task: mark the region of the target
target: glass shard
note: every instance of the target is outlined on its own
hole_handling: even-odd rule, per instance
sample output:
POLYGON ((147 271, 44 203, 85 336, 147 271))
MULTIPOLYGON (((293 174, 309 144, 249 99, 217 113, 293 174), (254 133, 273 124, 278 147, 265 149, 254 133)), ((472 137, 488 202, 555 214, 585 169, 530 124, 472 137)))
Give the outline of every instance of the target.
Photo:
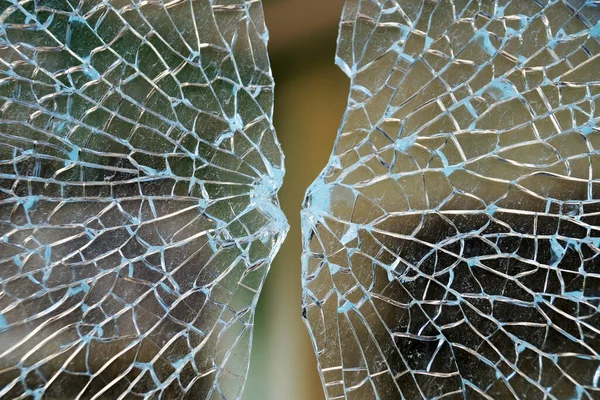
POLYGON ((600 394, 600 127, 600 7, 596 1, 570 0, 429 1, 347 0, 340 25, 336 62, 351 79, 349 101, 329 163, 307 192, 303 213, 303 313, 312 337, 327 398, 357 399, 436 398, 597 398, 600 394))
POLYGON ((272 125, 273 83, 266 47, 267 35, 260 1, 162 0, 136 1, 0 0, 0 398, 180 398, 190 392, 197 399, 238 399, 246 379, 255 303, 271 262, 288 230, 276 196, 283 177, 283 156, 272 125))

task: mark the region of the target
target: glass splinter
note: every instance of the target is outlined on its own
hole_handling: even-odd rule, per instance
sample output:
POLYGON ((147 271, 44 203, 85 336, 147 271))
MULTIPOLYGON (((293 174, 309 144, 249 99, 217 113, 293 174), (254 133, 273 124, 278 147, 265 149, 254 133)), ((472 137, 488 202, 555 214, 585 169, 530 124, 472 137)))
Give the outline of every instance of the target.
POLYGON ((600 106, 600 6, 592 0, 403 1, 347 0, 340 25, 336 62, 350 78, 349 101, 330 160, 307 192, 303 213, 303 306, 328 399, 468 398, 587 399, 600 397, 600 106))
POLYGON ((260 1, 166 0, 137 1, 61 0, 0 0, 0 397, 14 399, 36 398, 53 399, 181 398, 190 395, 195 399, 239 399, 248 369, 254 307, 271 262, 288 230, 276 196, 283 178, 283 156, 272 125, 273 82, 266 49, 267 35, 260 1))

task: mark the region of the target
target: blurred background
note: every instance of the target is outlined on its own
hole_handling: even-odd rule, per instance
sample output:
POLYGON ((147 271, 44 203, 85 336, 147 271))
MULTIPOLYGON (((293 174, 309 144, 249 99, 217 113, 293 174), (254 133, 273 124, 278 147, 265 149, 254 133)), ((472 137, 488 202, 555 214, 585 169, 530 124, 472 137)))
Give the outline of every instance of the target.
POLYGON ((263 0, 266 23, 270 33, 269 50, 275 82, 274 124, 286 158, 286 174, 279 198, 290 225, 288 236, 273 264, 260 297, 256 314, 250 370, 244 393, 243 400, 290 400, 325 399, 317 370, 316 356, 313 351, 308 332, 301 319, 301 256, 300 211, 305 191, 326 164, 346 105, 349 83, 348 79, 334 63, 338 24, 344 0, 263 0))

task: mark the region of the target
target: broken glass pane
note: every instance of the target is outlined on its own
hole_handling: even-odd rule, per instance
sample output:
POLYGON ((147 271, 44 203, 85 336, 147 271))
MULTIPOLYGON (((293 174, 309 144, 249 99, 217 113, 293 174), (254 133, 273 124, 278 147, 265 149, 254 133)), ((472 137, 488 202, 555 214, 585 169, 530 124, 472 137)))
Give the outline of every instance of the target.
POLYGON ((267 35, 260 1, 166 0, 136 1, 0 0, 0 398, 178 398, 191 391, 195 398, 239 398, 246 377, 255 304, 271 261, 288 229, 275 196, 283 177, 283 156, 272 125, 273 83, 266 47, 267 35))
POLYGON ((360 399, 433 398, 448 396, 467 398, 590 398, 600 396, 600 128, 600 5, 590 0, 403 1, 347 0, 340 27, 336 62, 350 78, 350 98, 329 163, 307 192, 303 214, 303 304, 327 397, 360 399))

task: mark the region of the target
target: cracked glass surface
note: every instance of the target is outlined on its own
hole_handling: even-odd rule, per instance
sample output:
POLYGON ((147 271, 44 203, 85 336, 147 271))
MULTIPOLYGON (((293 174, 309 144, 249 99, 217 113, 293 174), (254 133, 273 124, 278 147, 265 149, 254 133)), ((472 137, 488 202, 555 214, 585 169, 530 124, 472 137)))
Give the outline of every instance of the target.
POLYGON ((288 229, 275 194, 283 181, 283 156, 272 125, 273 83, 266 47, 267 38, 261 2, 234 0, 114 0, 0 0, 0 398, 182 398, 231 399, 239 397, 246 379, 255 303, 270 265, 288 229))
POLYGON ((347 0, 340 25, 336 62, 350 78, 349 100, 330 160, 307 192, 303 213, 303 315, 310 330, 326 395, 329 399, 501 398, 556 399, 600 397, 600 259, 600 128, 600 3, 585 0, 407 1, 347 0))

